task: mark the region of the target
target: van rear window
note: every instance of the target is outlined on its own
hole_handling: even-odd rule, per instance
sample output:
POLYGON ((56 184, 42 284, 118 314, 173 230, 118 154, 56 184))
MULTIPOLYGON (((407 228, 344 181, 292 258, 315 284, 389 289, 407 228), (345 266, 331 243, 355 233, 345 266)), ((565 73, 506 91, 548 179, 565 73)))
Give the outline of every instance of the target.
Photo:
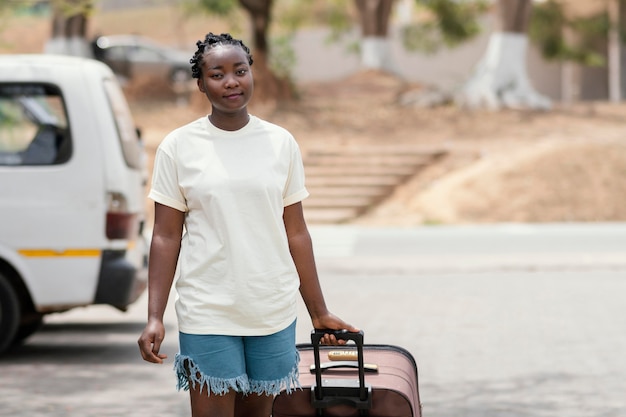
POLYGON ((106 78, 104 82, 105 91, 112 111, 114 116, 115 124, 121 144, 123 154, 127 165, 132 168, 141 169, 145 166, 143 145, 138 136, 131 112, 124 95, 118 84, 106 78))
POLYGON ((0 87, 0 165, 52 165, 65 163, 70 159, 72 151, 72 143, 67 120, 67 115, 64 103, 60 90, 55 86, 44 84, 12 84, 2 83, 0 87))

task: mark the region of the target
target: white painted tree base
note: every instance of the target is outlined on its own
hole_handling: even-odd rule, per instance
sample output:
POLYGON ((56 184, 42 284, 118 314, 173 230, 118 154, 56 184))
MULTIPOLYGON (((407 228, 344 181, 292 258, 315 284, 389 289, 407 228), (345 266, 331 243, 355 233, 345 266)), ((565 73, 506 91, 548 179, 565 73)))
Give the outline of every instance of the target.
POLYGON ((496 32, 491 35, 486 52, 469 81, 463 87, 456 100, 462 106, 472 108, 484 108, 495 110, 502 108, 529 109, 547 110, 551 108, 551 100, 535 91, 528 77, 526 67, 526 56, 528 41, 527 34, 500 32, 496 32))
POLYGON ((46 42, 44 49, 44 53, 51 54, 58 54, 92 58, 93 54, 88 41, 85 39, 80 37, 64 38, 58 37, 56 38, 52 38, 46 42))
POLYGON ((371 69, 387 71, 394 73, 396 72, 396 67, 393 61, 390 51, 390 45, 387 37, 368 36, 361 39, 361 65, 366 69, 371 69))

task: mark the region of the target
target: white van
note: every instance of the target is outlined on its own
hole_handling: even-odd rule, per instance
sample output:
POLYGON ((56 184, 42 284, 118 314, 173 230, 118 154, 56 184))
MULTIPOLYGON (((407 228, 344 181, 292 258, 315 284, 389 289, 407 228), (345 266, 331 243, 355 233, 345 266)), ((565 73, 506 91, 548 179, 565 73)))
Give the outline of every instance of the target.
POLYGON ((106 65, 94 60, 57 55, 0 55, 0 352, 21 341, 38 329, 45 314, 64 311, 79 306, 106 304, 125 310, 145 289, 147 281, 147 248, 142 232, 145 210, 145 186, 146 182, 145 153, 127 103, 114 74, 106 65))

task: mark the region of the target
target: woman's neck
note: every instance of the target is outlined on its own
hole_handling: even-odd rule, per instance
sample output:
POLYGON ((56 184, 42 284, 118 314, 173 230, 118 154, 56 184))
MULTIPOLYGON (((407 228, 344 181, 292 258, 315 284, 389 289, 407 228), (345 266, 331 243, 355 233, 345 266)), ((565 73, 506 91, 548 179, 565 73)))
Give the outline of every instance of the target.
POLYGON ((223 130, 230 131, 235 131, 240 129, 247 125, 250 119, 249 113, 225 114, 218 113, 212 112, 208 117, 210 122, 216 127, 223 130))

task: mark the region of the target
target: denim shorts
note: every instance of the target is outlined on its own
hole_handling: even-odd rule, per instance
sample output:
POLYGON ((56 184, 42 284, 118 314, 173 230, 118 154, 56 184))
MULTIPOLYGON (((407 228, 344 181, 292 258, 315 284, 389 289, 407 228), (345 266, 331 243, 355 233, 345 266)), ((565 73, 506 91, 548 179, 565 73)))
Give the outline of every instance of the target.
POLYGON ((189 390, 190 386, 194 389, 198 386, 201 391, 206 388, 208 393, 223 395, 231 390, 245 394, 254 393, 268 395, 276 395, 284 389, 289 393, 300 386, 298 380, 298 365, 300 358, 295 345, 295 337, 296 321, 284 330, 265 336, 240 336, 202 335, 179 333, 180 352, 176 355, 174 367, 178 380, 177 389, 182 390, 189 390))

